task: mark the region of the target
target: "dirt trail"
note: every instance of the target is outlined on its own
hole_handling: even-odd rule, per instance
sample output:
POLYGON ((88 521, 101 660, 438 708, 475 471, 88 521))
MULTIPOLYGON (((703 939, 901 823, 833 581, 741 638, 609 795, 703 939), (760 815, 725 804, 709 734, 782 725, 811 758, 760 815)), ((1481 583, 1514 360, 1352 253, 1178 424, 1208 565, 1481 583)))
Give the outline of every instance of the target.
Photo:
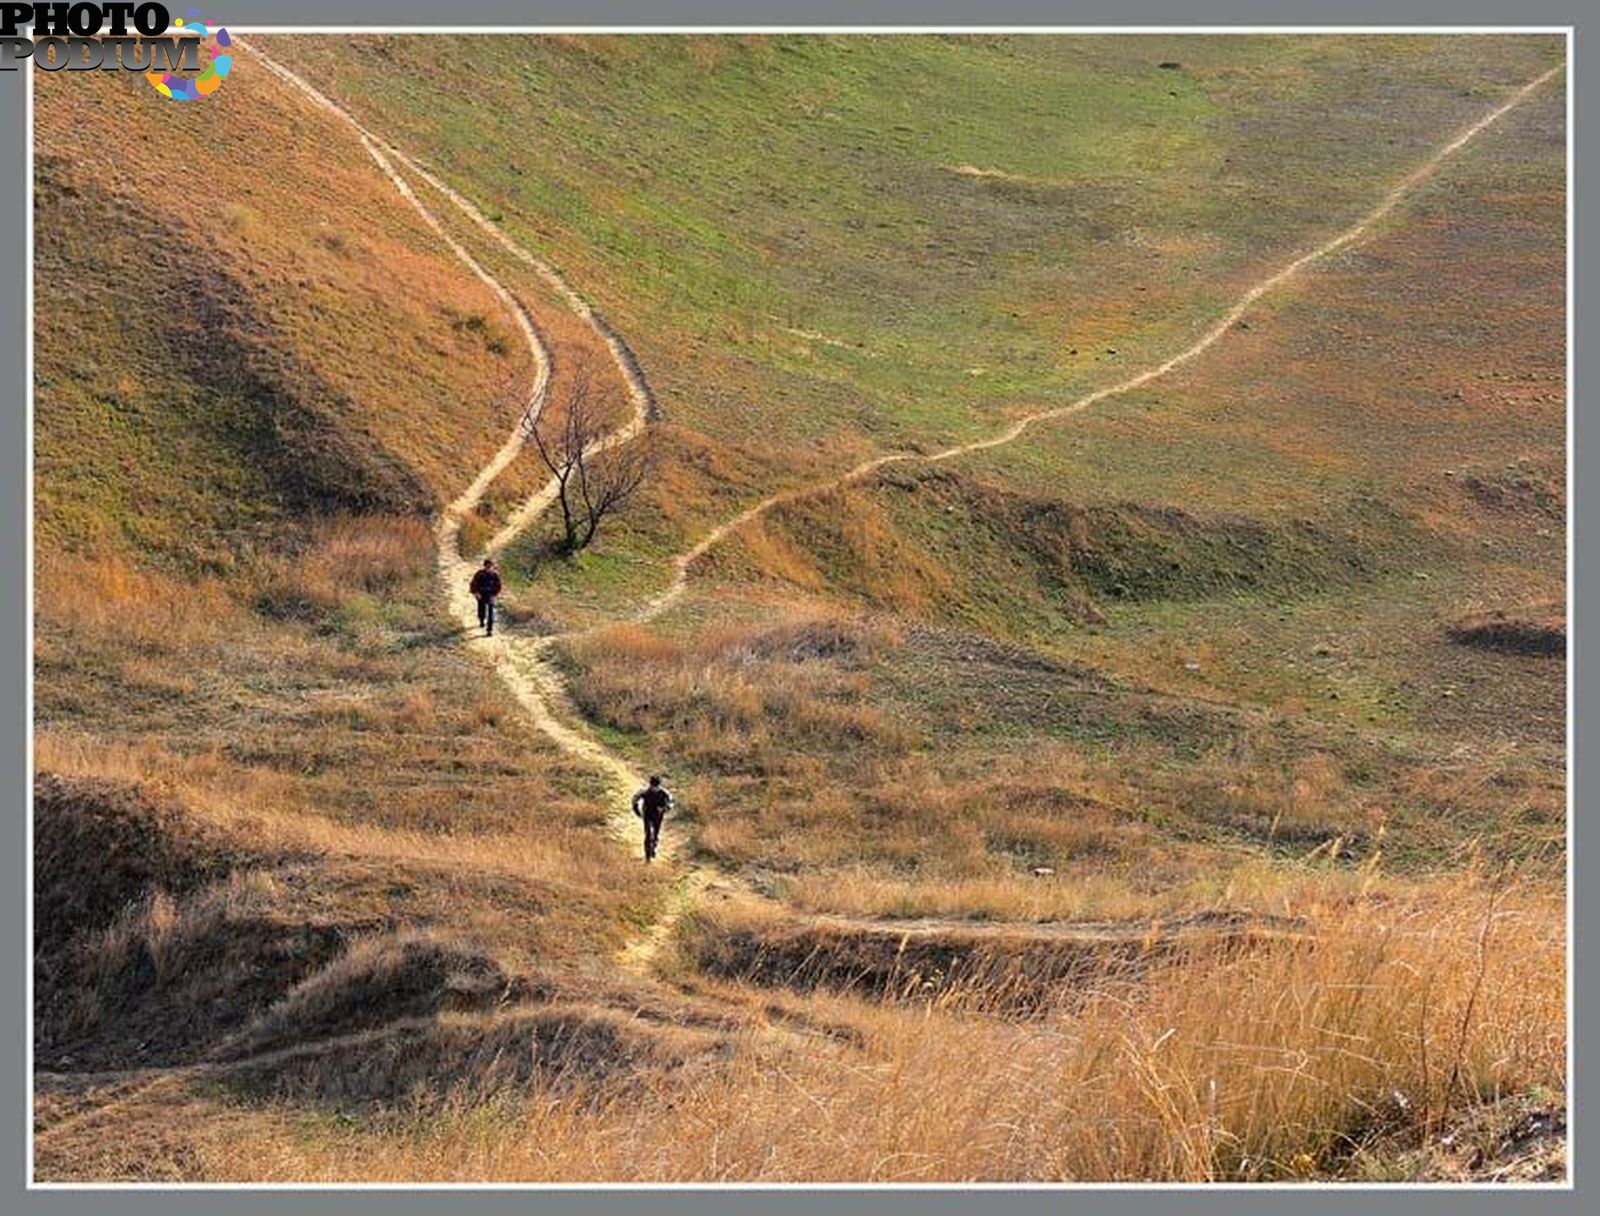
POLYGON ((1164 941, 1195 936, 1208 936, 1227 931, 1269 933, 1281 939, 1305 928, 1298 918, 1260 914, 1215 912, 1183 914, 1165 918, 1111 921, 996 921, 935 917, 886 918, 827 913, 809 914, 805 921, 820 928, 866 936, 933 937, 1009 940, 1024 936, 1031 941, 1044 940, 1087 943, 1135 942, 1158 939, 1164 941))
MULTIPOLYGON (((505 251, 530 269, 604 341, 626 386, 634 409, 628 421, 586 449, 593 455, 634 439, 661 411, 632 350, 601 313, 565 280, 558 270, 515 241, 477 206, 406 152, 383 140, 346 109, 252 43, 235 40, 271 71, 323 110, 355 129, 367 151, 395 187, 454 254, 497 296, 515 319, 538 366, 538 379, 524 417, 536 418, 545 400, 555 360, 527 309, 452 236, 393 166, 400 164, 438 192, 505 251)), ((528 437, 520 428, 446 512, 460 518, 478 504, 488 487, 523 449, 528 437)), ((557 487, 553 478, 517 507, 486 547, 486 552, 498 553, 554 504, 557 487)))
POLYGON ((1436 172, 1445 160, 1565 69, 1562 63, 1520 87, 1511 97, 1464 129, 1386 193, 1368 213, 1345 230, 1298 257, 1248 289, 1227 312, 1189 346, 1164 361, 1115 384, 1100 388, 1067 404, 1023 416, 993 436, 930 453, 894 452, 870 459, 833 478, 765 498, 714 529, 689 550, 675 558, 672 583, 635 614, 635 622, 646 623, 670 608, 685 592, 690 569, 698 559, 744 525, 779 506, 839 488, 890 464, 916 461, 936 463, 1012 443, 1033 425, 1077 414, 1106 399, 1127 393, 1162 377, 1198 357, 1223 337, 1245 314, 1255 302, 1306 267, 1354 243, 1395 208, 1406 195, 1436 172))
MULTIPOLYGON (((391 147, 390 154, 449 200, 503 250, 532 269, 578 317, 586 322, 605 343, 627 388, 635 411, 627 422, 590 445, 585 451, 594 456, 637 437, 649 422, 660 418, 659 406, 631 349, 605 318, 552 267, 518 243, 468 199, 401 150, 391 147)), ((487 552, 498 553, 553 505, 558 487, 553 478, 515 509, 485 547, 487 552)))
MULTIPOLYGON (((1101 401, 1148 384, 1198 357, 1224 336, 1258 299, 1313 263, 1355 242, 1449 157, 1565 68, 1560 64, 1519 88, 1512 96, 1459 133, 1395 186, 1360 220, 1253 285, 1191 345, 1157 365, 1063 405, 1023 416, 993 436, 931 453, 891 452, 863 462, 839 476, 764 498, 720 525, 675 559, 673 581, 634 615, 641 623, 662 614, 683 595, 693 563, 739 528, 778 506, 839 487, 890 464, 911 461, 940 462, 1011 443, 1035 424, 1074 415, 1101 401)), ((486 659, 519 701, 534 725, 566 752, 599 770, 606 777, 610 833, 628 843, 639 834, 626 802, 643 777, 579 725, 560 674, 549 661, 550 638, 478 637, 474 602, 466 589, 472 566, 459 554, 460 521, 478 505, 489 485, 523 449, 528 435, 521 425, 467 489, 445 509, 438 526, 439 568, 451 611, 467 633, 467 644, 486 659)), ((595 445, 597 451, 633 440, 659 411, 633 354, 615 331, 555 270, 520 245, 472 203, 408 155, 377 137, 342 107, 253 46, 248 47, 263 64, 322 108, 351 125, 378 166, 463 264, 491 289, 516 319, 538 370, 527 413, 534 418, 545 401, 552 361, 531 315, 444 227, 395 168, 397 162, 439 192, 508 254, 534 270, 606 343, 633 399, 634 416, 595 445)), ((736 878, 700 864, 681 869, 676 891, 665 912, 645 934, 625 947, 620 960, 631 969, 648 970, 679 917, 710 889, 740 890, 736 878)), ((519 506, 488 545, 491 553, 501 549, 548 510, 556 498, 552 481, 519 506)), ((929 920, 901 927, 915 932, 971 929, 967 922, 929 920)), ((663 837, 662 860, 681 861, 682 850, 675 834, 663 837)), ((873 921, 858 926, 888 931, 894 923, 873 921)), ((1083 932, 1061 926, 1039 928, 1050 933, 1083 932)))

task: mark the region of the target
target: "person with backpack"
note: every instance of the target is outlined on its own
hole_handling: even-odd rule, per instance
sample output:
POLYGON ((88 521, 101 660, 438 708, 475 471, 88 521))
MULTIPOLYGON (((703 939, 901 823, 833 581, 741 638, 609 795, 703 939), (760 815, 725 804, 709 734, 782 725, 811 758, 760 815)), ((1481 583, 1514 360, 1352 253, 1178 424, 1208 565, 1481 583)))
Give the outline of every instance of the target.
POLYGON ((642 818, 644 826, 644 858, 647 863, 655 857, 658 846, 660 830, 666 814, 673 804, 672 795, 663 787, 660 775, 652 774, 648 780, 648 785, 634 794, 632 801, 632 810, 636 816, 642 818))
POLYGON ((502 590, 502 581, 491 558, 486 557, 481 568, 474 573, 469 588, 477 603, 479 626, 486 628, 486 636, 493 636, 495 617, 495 600, 502 590))

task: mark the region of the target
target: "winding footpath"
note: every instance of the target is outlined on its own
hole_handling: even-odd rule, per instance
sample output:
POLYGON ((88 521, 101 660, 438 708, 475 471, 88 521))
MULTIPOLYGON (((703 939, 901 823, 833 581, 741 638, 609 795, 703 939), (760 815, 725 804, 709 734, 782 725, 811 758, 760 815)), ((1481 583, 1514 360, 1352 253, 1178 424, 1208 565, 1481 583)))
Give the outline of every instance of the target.
MULTIPOLYGON (((439 573, 452 615, 463 626, 467 644, 494 668, 537 728, 566 753, 590 766, 605 778, 611 833, 632 848, 638 830, 628 810, 628 798, 643 777, 583 727, 561 676, 548 657, 552 638, 478 637, 475 606, 467 589, 472 567, 460 554, 460 524, 478 505, 491 483, 519 456, 547 397, 554 359, 533 317, 517 298, 452 235, 402 175, 401 167, 435 190, 503 251, 530 269, 605 342, 634 406, 630 419, 593 445, 596 452, 636 439, 660 411, 636 359, 619 334, 555 269, 522 246, 470 201, 419 162, 373 133, 344 108, 251 43, 245 50, 319 108, 351 126, 373 161, 456 257, 500 300, 524 337, 536 370, 522 423, 462 493, 445 508, 437 526, 439 573)), ((1453 137, 1392 188, 1361 219, 1255 283, 1189 346, 1154 366, 1064 404, 1024 415, 991 436, 928 453, 897 451, 874 457, 836 476, 764 498, 720 524, 674 560, 672 581, 633 615, 638 623, 653 620, 683 598, 695 562, 748 524, 780 506, 837 489, 891 464, 916 461, 938 463, 1010 444, 1037 424, 1069 417, 1166 376, 1210 349, 1263 297, 1311 265, 1357 242, 1454 154, 1565 69, 1562 63, 1534 78, 1453 137)), ((678 885, 666 911, 640 938, 626 945, 619 960, 630 968, 647 971, 683 911, 711 887, 737 885, 737 879, 700 862, 687 862, 676 836, 663 837, 662 859, 677 863, 678 885)), ((497 553, 542 516, 555 502, 556 486, 552 479, 516 508, 486 549, 497 553)))
MULTIPOLYGON (((634 410, 628 420, 589 447, 591 456, 635 439, 660 412, 634 354, 605 318, 550 265, 516 242, 474 204, 409 155, 383 140, 343 107, 251 42, 236 38, 236 44, 319 109, 350 126, 377 167, 457 259, 494 294, 514 320, 533 361, 535 376, 519 424, 467 488, 444 508, 436 528, 439 578, 451 613, 464 630, 466 644, 484 658, 516 698, 533 725, 569 755, 584 762, 604 776, 608 832, 631 849, 638 829, 629 809, 629 796, 645 781, 642 775, 582 728, 558 671, 548 659, 548 639, 480 636, 469 584, 473 567, 460 552, 460 530, 491 485, 522 452, 547 399, 555 359, 533 317, 509 289, 483 266, 449 231, 396 167, 402 166, 438 192, 497 245, 535 273, 605 344, 627 388, 634 410)), ((697 863, 681 875, 665 916, 622 950, 622 961, 634 969, 646 970, 681 912, 719 878, 697 863)), ((496 554, 554 505, 558 486, 553 477, 514 510, 484 551, 496 554)), ((659 857, 668 864, 680 859, 683 851, 676 835, 663 835, 659 857)))

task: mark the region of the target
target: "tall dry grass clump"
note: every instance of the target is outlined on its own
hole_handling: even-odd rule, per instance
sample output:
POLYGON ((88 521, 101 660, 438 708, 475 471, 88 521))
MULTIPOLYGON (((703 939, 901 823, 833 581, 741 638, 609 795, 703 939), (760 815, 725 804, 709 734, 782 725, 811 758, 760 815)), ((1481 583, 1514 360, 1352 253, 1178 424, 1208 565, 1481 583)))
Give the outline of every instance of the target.
POLYGON ((1413 898, 1332 901, 1308 916, 1308 934, 1264 942, 1248 952, 1174 957, 1138 980, 1105 979, 1073 1013, 1024 1023, 813 995, 806 1009, 848 1034, 747 1040, 727 1068, 642 1093, 590 1094, 580 1106, 534 1087, 516 1100, 419 1124, 400 1134, 336 1134, 318 1139, 266 1133, 249 1147, 213 1145, 203 1165, 207 1177, 446 1181, 474 1179, 740 1181, 1125 1180, 1190 1182, 1328 1175, 1385 1146, 1423 1144, 1466 1108, 1512 1094, 1563 1092, 1565 1084, 1564 903, 1558 890, 1469 876, 1442 881, 1413 898))
POLYGON ((35 562, 35 605, 41 625, 69 628, 80 637, 142 650, 166 650, 213 641, 236 622, 237 606, 221 579, 204 575, 185 580, 139 566, 116 556, 93 557, 40 550, 35 562))
POLYGON ((424 519, 405 516, 339 516, 316 521, 307 542, 298 553, 278 560, 261 573, 257 606, 273 617, 288 618, 319 616, 336 610, 354 595, 384 596, 396 594, 408 581, 428 571, 432 558, 432 537, 424 519))
POLYGON ((256 555, 229 580, 205 574, 180 575, 140 566, 123 558, 40 551, 35 564, 36 609, 41 625, 69 630, 77 642, 129 647, 144 653, 173 653, 207 645, 257 627, 244 601, 250 597, 268 616, 288 619, 321 616, 335 611, 354 596, 391 596, 431 570, 432 539, 425 520, 401 516, 341 516, 317 520, 294 553, 256 555))

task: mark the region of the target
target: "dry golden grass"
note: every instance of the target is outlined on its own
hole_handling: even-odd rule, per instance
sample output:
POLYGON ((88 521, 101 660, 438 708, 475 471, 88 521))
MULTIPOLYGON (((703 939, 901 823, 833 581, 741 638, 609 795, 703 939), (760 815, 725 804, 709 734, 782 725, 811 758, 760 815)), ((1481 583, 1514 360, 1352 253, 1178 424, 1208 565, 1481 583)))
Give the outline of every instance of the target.
POLYGON ((867 869, 834 871, 824 875, 796 875, 781 883, 785 900, 806 911, 870 917, 932 917, 1004 922, 1035 922, 1172 917, 1205 910, 1241 910, 1294 917, 1310 889, 1322 892, 1341 886, 1353 894, 1386 889, 1401 880, 1384 877, 1373 868, 1316 870, 1301 863, 1278 863, 1252 857, 1229 868, 1218 868, 1154 890, 1122 870, 1031 876, 1007 872, 988 877, 927 881, 897 880, 867 869))
POLYGON ((891 627, 855 621, 842 614, 794 615, 773 625, 719 627, 692 641, 678 641, 634 625, 616 625, 570 641, 567 661, 582 673, 573 693, 585 716, 620 730, 670 734, 680 758, 710 768, 741 772, 780 771, 791 752, 822 747, 847 751, 867 746, 888 755, 904 753, 915 741, 914 731, 868 702, 866 677, 811 659, 864 656, 893 636, 891 627))
POLYGON ((809 911, 1011 919, 1162 915, 1217 906, 1272 907, 1308 857, 1334 868, 1381 864, 1383 874, 1424 874, 1459 866, 1476 840, 1489 855, 1560 862, 1562 822, 1560 778, 1512 749, 1449 750, 1415 740, 1408 751, 1331 732, 1291 716, 1127 689, 1107 675, 966 634, 909 633, 894 622, 814 608, 771 620, 708 628, 691 640, 633 624, 574 638, 565 653, 577 702, 588 717, 649 743, 651 764, 671 768, 699 848, 725 866, 751 872, 764 889, 809 911))
POLYGON ((267 560, 256 577, 259 603, 275 615, 300 616, 334 612, 354 595, 390 596, 396 593, 416 574, 420 556, 430 551, 433 539, 425 520, 405 517, 344 516, 314 521, 306 545, 296 554, 267 560))
POLYGON ((190 969, 196 961, 187 947, 215 933, 225 922, 268 910, 275 892, 273 877, 263 872, 237 872, 180 904, 161 888, 153 888, 114 922, 83 945, 78 981, 66 993, 65 1008, 56 1013, 52 1030, 63 1038, 95 1032, 108 1016, 105 994, 119 992, 123 986, 120 982, 141 955, 149 967, 153 983, 177 990, 197 979, 190 969))
MULTIPOLYGON (((220 518, 273 514, 264 503, 237 500, 256 493, 270 443, 239 450, 218 441, 219 422, 183 392, 213 373, 177 353, 238 342, 284 373, 277 425, 302 406, 324 412, 331 425, 298 454, 308 463, 325 457, 332 442, 348 443, 416 483, 418 508, 451 499, 510 434, 525 402, 533 368, 500 301, 467 272, 375 166, 353 133, 262 74, 261 84, 230 99, 227 131, 199 114, 161 116, 128 105, 130 80, 106 92, 41 78, 37 101, 41 195, 40 366, 94 368, 93 375, 50 380, 41 392, 39 534, 48 544, 75 535, 148 554, 153 538, 174 554, 192 546, 215 558, 237 547, 210 531, 220 518), (215 295, 215 304, 177 321, 138 275, 114 273, 156 255, 176 271, 177 249, 200 294, 215 295), (83 135, 120 110, 132 156, 126 170, 111 171, 83 135), (183 174, 172 158, 214 158, 219 191, 212 197, 181 204, 183 174), (174 391, 149 393, 151 364, 121 341, 122 326, 133 321, 150 329, 149 359, 169 362, 174 391), (140 403, 141 436, 109 426, 108 388, 140 403), (317 198, 261 186, 309 177, 320 181, 317 198), (226 234, 226 254, 214 253, 206 234, 226 234)), ((333 488, 355 483, 359 469, 337 460, 328 475, 333 488)), ((516 468, 507 479, 517 493, 532 483, 516 468)), ((531 300, 545 300, 518 281, 531 300)))
POLYGON ((356 596, 395 596, 406 590, 431 561, 432 537, 424 520, 391 516, 341 516, 313 520, 293 550, 261 554, 226 578, 214 576, 180 576, 140 566, 117 554, 72 554, 41 548, 34 567, 40 623, 71 631, 76 645, 120 646, 170 655, 190 647, 203 648, 244 632, 252 639, 262 638, 261 624, 248 609, 252 600, 271 615, 303 618, 330 615, 356 596))
POLYGON ((63 623, 80 632, 135 648, 170 647, 211 642, 240 617, 236 601, 223 580, 213 577, 182 580, 141 567, 117 556, 90 558, 41 549, 35 561, 35 592, 40 616, 45 620, 63 623))
POLYGON ((571 825, 546 824, 537 832, 428 832, 329 818, 317 812, 313 793, 292 775, 237 765, 215 750, 186 757, 151 743, 129 743, 45 731, 36 734, 34 752, 36 771, 136 782, 160 798, 170 799, 199 820, 222 829, 254 848, 403 862, 414 861, 618 892, 644 881, 634 868, 624 868, 595 831, 571 825))
MULTIPOLYGON (((310 1048, 257 1087, 192 1088, 183 1108, 127 1108, 86 1137, 44 1138, 49 1175, 312 1181, 1129 1179, 1190 1181, 1353 1175, 1362 1156, 1425 1140, 1471 1106, 1564 1090, 1564 906, 1557 886, 1468 872, 1428 882, 1387 872, 1390 814, 1441 815, 1436 836, 1407 834, 1413 874, 1480 832, 1516 833, 1559 851, 1558 780, 1538 790, 1497 764, 1368 766, 1372 751, 1253 731, 1108 700, 1030 734, 1047 701, 1105 693, 1036 682, 1008 701, 1003 686, 1045 666, 915 661, 911 683, 949 678, 955 711, 888 693, 867 669, 903 639, 892 626, 816 614, 707 632, 693 643, 621 626, 571 644, 578 704, 590 718, 668 756, 701 848, 804 910, 1016 920, 1143 918, 1233 907, 1295 916, 1298 936, 1111 962, 1059 1003, 1030 1006, 1027 1024, 971 1012, 1006 1008, 1003 976, 978 971, 921 1008, 741 986, 695 974, 685 949, 672 987, 637 984, 650 1016, 599 1006, 619 984, 602 958, 663 889, 601 840, 590 786, 519 728, 509 699, 438 630, 428 530, 418 519, 336 519, 233 548, 238 531, 187 565, 230 574, 176 581, 117 561, 40 559, 46 711, 35 754, 42 770, 131 780, 252 850, 295 855, 295 870, 245 871, 177 896, 151 888, 106 929, 82 935, 86 981, 62 1028, 90 1035, 105 1015, 94 998, 148 966, 160 993, 137 1010, 147 1019, 208 1009, 204 946, 253 916, 327 928, 407 921, 343 946, 250 1023, 262 1042, 310 1048), (541 966, 545 924, 561 916, 595 921, 564 978, 581 977, 607 1065, 576 1081, 544 1057, 528 1008, 488 1018, 476 1004, 433 1019, 416 1042, 390 1033, 417 969, 504 981, 502 965, 541 966), (612 1049, 611 1029, 657 1043, 715 1001, 749 1032, 692 1070, 658 1071, 612 1049), (382 1046, 356 1058, 322 1038, 348 1019, 382 1046), (484 1057, 516 1061, 483 1089, 461 1084, 484 1057), (402 1090, 420 1099, 349 1119, 344 1100, 393 1103, 402 1090), (125 1149, 154 1124, 164 1155, 125 1149), (793 1025, 764 1033, 773 1009, 793 1025)), ((368 457, 392 454, 416 476, 415 504, 449 497, 513 424, 529 374, 492 301, 464 276, 433 274, 440 251, 345 137, 272 147, 273 131, 305 118, 299 99, 268 90, 249 103, 244 163, 294 169, 310 146, 333 151, 326 195, 374 221, 362 228, 264 196, 151 217, 173 236, 215 219, 240 247, 239 329, 270 318, 271 340, 319 378, 306 393, 368 457), (391 300, 395 275, 434 284, 427 297, 391 300)), ((680 414, 740 441, 669 433, 676 454, 620 540, 646 540, 652 562, 740 502, 861 447, 938 434, 1014 410, 1010 389, 953 410, 914 352, 868 394, 841 372, 795 399, 732 360, 728 342, 673 342, 648 310, 621 314, 680 414), (726 409, 735 396, 786 406, 726 409)), ((1309 506, 1355 467, 1345 413, 1316 406, 1330 373, 1289 394, 1282 349, 1230 339, 1239 393, 1196 393, 1157 413, 1105 410, 1089 454, 1052 450, 1048 431, 979 465, 988 475, 1168 503, 1283 509, 1283 470, 1309 506), (1234 476, 1254 455, 1269 448, 1274 476, 1234 476)), ((1027 599, 1015 564, 981 559, 954 500, 925 518, 858 487, 768 518, 696 572, 860 601, 998 636, 1035 638, 1104 617, 1083 594, 1027 599)), ((108 456, 125 472, 141 459, 102 435, 104 401, 141 404, 104 317, 128 314, 93 295, 79 311, 115 369, 73 397, 75 428, 52 422, 41 516, 51 537, 173 553, 186 536, 144 537, 112 508, 151 500, 138 481, 87 520, 58 470, 108 456)), ((1151 612, 1147 626, 1073 651, 1178 696, 1239 666, 1239 651, 1151 612)), ((1120 293, 1073 320, 1082 346, 1165 341, 1148 309, 1175 319, 1190 295, 1157 282, 1134 308, 1121 240, 1098 240, 1120 293)), ((42 131, 60 146, 42 182, 110 198, 111 183, 70 160, 72 130, 103 107, 63 85, 41 108, 42 131)), ((564 369, 598 353, 592 333, 533 290, 564 369)), ((1374 423, 1356 437, 1395 487, 1412 476, 1404 430, 1374 423)), ((463 532, 470 553, 538 473, 519 464, 463 532)), ((177 162, 145 159, 118 190, 164 200, 177 162)), ((1521 444, 1523 406, 1556 406, 1552 369, 1494 425, 1521 444)), ((1482 418, 1499 400, 1434 408, 1432 391, 1407 416, 1432 436, 1440 416, 1482 418)), ((1388 157, 1352 173, 1341 150, 1341 206, 1386 176, 1388 157)), ((86 265, 93 223, 45 247, 66 267, 86 265)), ((590 563, 597 600, 638 590, 607 560, 590 563)), ((150 515, 197 522, 224 494, 213 488, 150 515)), ((1283 307, 1296 332, 1335 335, 1348 377, 1347 330, 1283 307)), ((1453 500, 1406 483, 1403 495, 1445 528, 1453 500)), ((1034 299, 1023 312, 1059 340, 1062 302, 1034 299)), ((1250 680, 1256 703, 1289 707, 1305 690, 1250 680)), ((1249 619, 1250 652, 1305 648, 1292 629, 1263 644, 1249 619)), ((1433 257, 1378 294, 1402 303, 1433 257)), ((106 1047, 120 1068, 144 1051, 135 1034, 106 1047)), ((1409 343, 1417 331, 1373 317, 1365 328, 1409 343)), ((40 349, 80 351, 64 321, 40 349)), ((609 282, 576 239, 581 279, 609 282)), ((1080 516, 1062 553, 1093 548, 1080 516)), ((1008 559, 1035 520, 988 550, 1008 559)), ((754 315, 717 326, 753 337, 754 315)), ((1461 253, 1453 237, 1412 253, 1461 253)), ((1299 217, 1268 244, 1298 243, 1299 217)), ((1189 254, 1161 233, 1136 242, 1189 254)))
POLYGON ((464 557, 471 558, 478 556, 496 531, 493 524, 477 513, 466 515, 462 520, 458 540, 459 550, 464 557))
POLYGON ((1466 1107, 1521 1092, 1564 1093, 1564 903, 1558 891, 1465 874, 1397 899, 1346 899, 1338 892, 1308 912, 1309 938, 1274 942, 1200 968, 1178 958, 1135 984, 1106 981, 1079 1011, 1042 1026, 869 1005, 841 998, 811 997, 806 1008, 851 1028, 858 1046, 746 1043, 727 1067, 701 1079, 660 1083, 652 1093, 557 1095, 534 1084, 527 1093, 384 1133, 319 1128, 309 1136, 285 1110, 262 1109, 248 1141, 209 1142, 201 1148, 199 1175, 209 1179, 381 1181, 551 1180, 746 1181, 1114 1180, 1195 1181, 1325 1176, 1394 1145, 1411 1146, 1466 1107))
POLYGON ((543 762, 550 753, 511 712, 512 698, 455 647, 455 632, 438 622, 432 537, 422 521, 392 516, 315 520, 291 545, 255 555, 226 578, 186 578, 132 566, 116 557, 42 555, 39 568, 38 727, 47 747, 77 749, 65 771, 93 773, 101 758, 121 777, 159 776, 178 761, 210 793, 318 820, 455 835, 508 835, 535 810, 567 827, 596 821, 600 813, 573 794, 583 780, 543 762))

